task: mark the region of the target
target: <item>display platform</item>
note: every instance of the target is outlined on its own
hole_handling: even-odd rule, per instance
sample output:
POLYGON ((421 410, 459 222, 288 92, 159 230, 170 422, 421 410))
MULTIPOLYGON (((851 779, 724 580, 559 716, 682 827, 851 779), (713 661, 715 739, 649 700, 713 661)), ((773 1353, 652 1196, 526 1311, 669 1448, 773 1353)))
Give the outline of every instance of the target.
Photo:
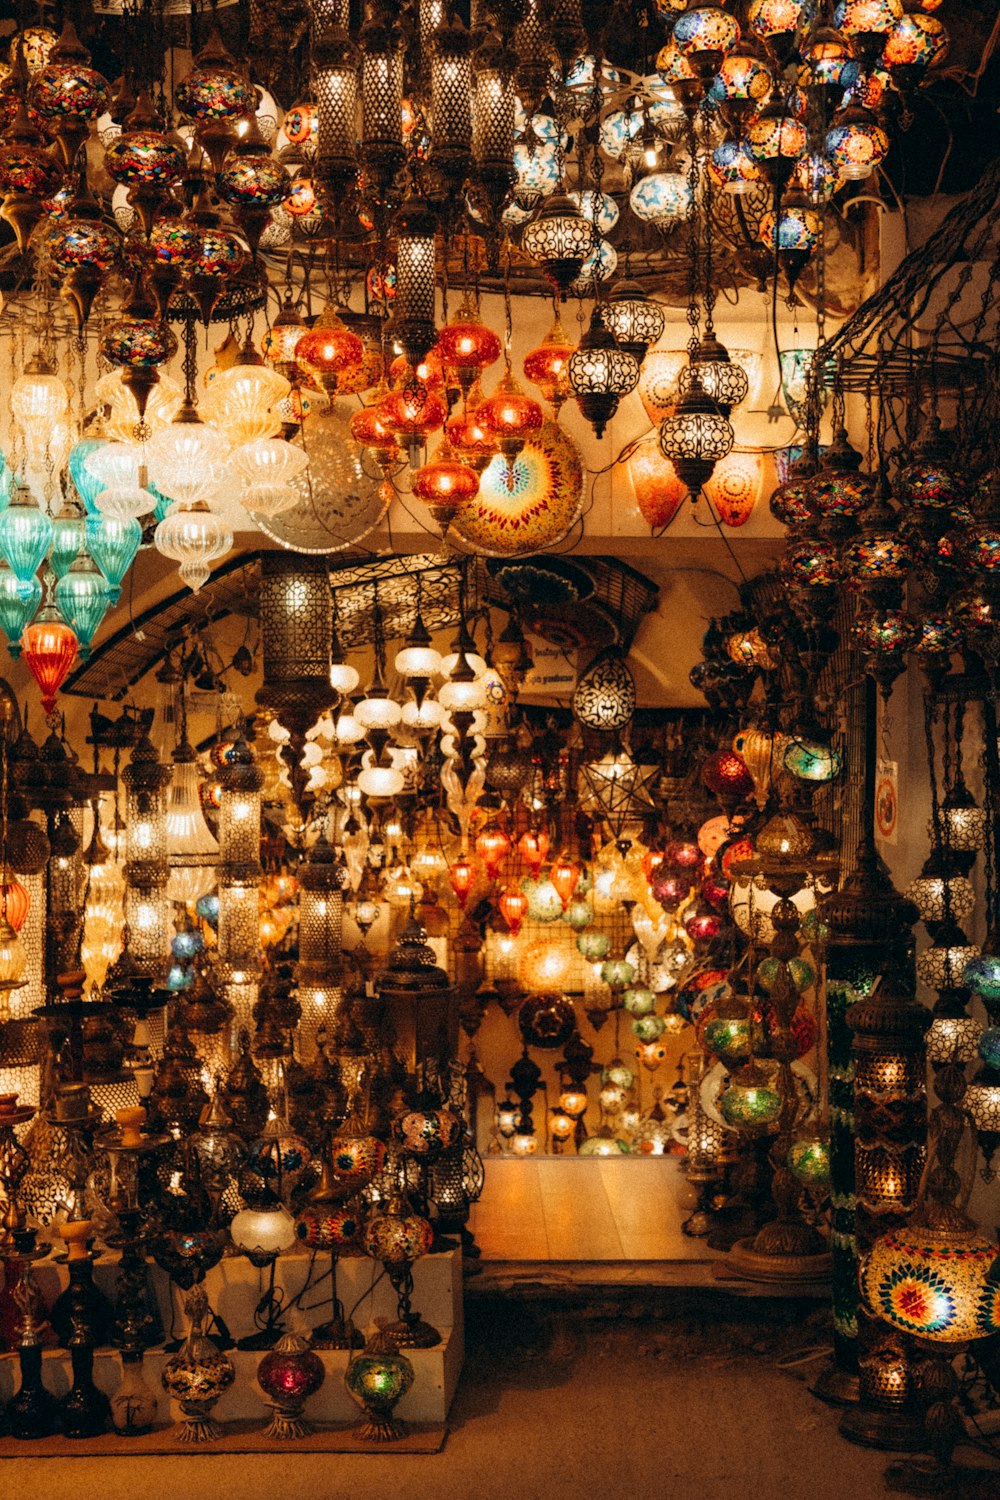
MULTIPOLYGON (((451 1250, 423 1257, 414 1264, 413 1308, 442 1335, 434 1348, 405 1350, 414 1368, 414 1383, 395 1411, 403 1421, 441 1430, 458 1385, 464 1354, 461 1251, 451 1250)), ((211 1307, 237 1338, 254 1331, 254 1310, 266 1287, 266 1272, 259 1272, 242 1257, 226 1257, 206 1275, 205 1286, 211 1307)), ((380 1266, 361 1256, 338 1262, 338 1291, 345 1310, 365 1336, 377 1332, 378 1319, 394 1320, 397 1299, 380 1266)), ((355 1451, 347 1430, 359 1420, 359 1410, 343 1383, 350 1354, 345 1350, 316 1349, 328 1372, 321 1388, 309 1401, 307 1418, 343 1429, 325 1433, 327 1443, 349 1445, 326 1447, 321 1451, 355 1451)), ((330 1266, 327 1257, 294 1252, 278 1260, 275 1286, 287 1303, 299 1296, 298 1309, 308 1327, 316 1327, 330 1317, 329 1280, 319 1281, 330 1266)), ((255 1377, 263 1351, 227 1350, 238 1374, 212 1413, 222 1423, 250 1422, 250 1427, 267 1421, 268 1411, 255 1377)), ((180 1291, 152 1264, 148 1275, 168 1340, 181 1340, 187 1330, 180 1291)), ((148 1351, 143 1365, 147 1381, 161 1396, 156 1420, 167 1427, 178 1415, 160 1384, 160 1373, 170 1351, 158 1346, 148 1351)), ((69 1355, 55 1348, 44 1353, 42 1378, 55 1396, 65 1394, 71 1379, 69 1355)), ((114 1349, 98 1349, 94 1363, 95 1383, 110 1396, 121 1381, 121 1358, 114 1349)), ((49 1306, 67 1282, 66 1266, 50 1259, 37 1262, 33 1272, 49 1306)), ((0 1355, 0 1408, 6 1403, 19 1385, 17 1354, 0 1355)), ((112 1296, 118 1256, 108 1253, 94 1263, 95 1280, 112 1296)), ((0 1439, 0 1449, 7 1454, 48 1451, 46 1444, 0 1439)), ((73 1451, 99 1453, 105 1438, 69 1444, 73 1451)), ((284 1450, 289 1444, 267 1443, 266 1448, 284 1450)), ((137 1440, 122 1440, 133 1452, 137 1440)), ((434 1447, 410 1451, 436 1451, 434 1447)))

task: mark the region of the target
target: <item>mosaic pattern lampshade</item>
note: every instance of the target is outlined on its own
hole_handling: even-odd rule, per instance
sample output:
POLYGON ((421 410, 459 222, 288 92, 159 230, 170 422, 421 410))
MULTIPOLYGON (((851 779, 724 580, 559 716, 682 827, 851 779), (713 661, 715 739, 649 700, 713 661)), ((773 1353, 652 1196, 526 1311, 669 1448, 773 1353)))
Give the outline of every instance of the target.
POLYGON ((989 1276, 997 1255, 997 1243, 975 1231, 948 1233, 925 1228, 912 1222, 883 1236, 875 1244, 861 1270, 862 1289, 873 1311, 897 1329, 936 1342, 958 1342, 995 1333, 1000 1325, 1000 1286, 989 1276))

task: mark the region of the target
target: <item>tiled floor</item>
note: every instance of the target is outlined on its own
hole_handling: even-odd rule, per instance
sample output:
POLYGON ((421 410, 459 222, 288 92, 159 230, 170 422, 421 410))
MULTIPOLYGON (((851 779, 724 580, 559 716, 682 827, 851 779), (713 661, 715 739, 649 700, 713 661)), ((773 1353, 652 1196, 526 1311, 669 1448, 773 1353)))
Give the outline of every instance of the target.
POLYGON ((703 1240, 687 1238, 679 1228, 689 1212, 690 1190, 677 1157, 565 1158, 552 1157, 523 1159, 491 1157, 486 1160, 486 1183, 481 1199, 474 1207, 470 1226, 486 1260, 525 1261, 713 1260, 703 1240))

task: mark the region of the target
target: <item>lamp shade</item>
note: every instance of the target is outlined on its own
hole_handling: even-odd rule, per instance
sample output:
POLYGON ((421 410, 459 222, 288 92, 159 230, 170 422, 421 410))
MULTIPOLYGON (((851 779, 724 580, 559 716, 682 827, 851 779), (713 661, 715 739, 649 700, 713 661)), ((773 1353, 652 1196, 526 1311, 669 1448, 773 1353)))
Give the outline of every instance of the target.
POLYGON ((937 1342, 954 1342, 982 1337, 1000 1329, 1000 1287, 989 1276, 997 1255, 997 1243, 972 1229, 950 1233, 911 1223, 878 1238, 861 1270, 861 1286, 868 1303, 877 1314, 897 1330, 937 1342))

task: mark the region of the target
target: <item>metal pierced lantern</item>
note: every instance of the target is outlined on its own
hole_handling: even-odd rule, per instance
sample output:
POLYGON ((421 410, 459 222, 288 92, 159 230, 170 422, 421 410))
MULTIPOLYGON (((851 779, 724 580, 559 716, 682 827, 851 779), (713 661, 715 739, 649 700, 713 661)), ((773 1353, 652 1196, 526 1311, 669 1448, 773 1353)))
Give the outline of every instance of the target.
POLYGON ((472 100, 472 151, 475 168, 474 181, 476 202, 496 221, 514 181, 513 157, 515 114, 515 93, 510 54, 495 36, 489 36, 476 52, 472 100))
POLYGON ((749 392, 749 381, 745 371, 731 359, 728 351, 716 337, 713 330, 709 329, 692 352, 689 364, 681 369, 678 379, 678 388, 683 398, 698 385, 715 404, 723 417, 727 417, 731 409, 745 400, 749 392))
POLYGON ((361 28, 361 82, 362 114, 361 159, 363 164, 377 174, 392 175, 403 160, 402 119, 404 51, 400 30, 385 24, 377 14, 361 28))
POLYGON ((523 231, 521 245, 524 252, 539 265, 558 292, 565 298, 567 290, 580 273, 582 267, 594 246, 594 228, 565 193, 557 192, 546 198, 536 214, 523 231))
POLYGON ((396 262, 396 296, 393 320, 393 333, 411 365, 416 366, 428 353, 436 341, 437 331, 434 322, 435 298, 435 244, 436 218, 427 200, 411 194, 398 212, 393 226, 397 239, 396 262))
POLYGON ((620 348, 641 363, 648 348, 661 337, 665 326, 665 315, 661 305, 653 300, 638 283, 624 279, 612 289, 602 310, 603 321, 620 348))
POLYGON ((457 16, 449 13, 448 20, 434 31, 431 43, 430 76, 433 127, 430 159, 435 167, 449 177, 459 179, 467 172, 472 152, 471 67, 471 44, 468 31, 457 16))
POLYGON ((636 704, 636 693, 634 679, 618 648, 608 647, 597 656, 580 678, 573 695, 572 708, 575 717, 588 728, 607 731, 621 730, 626 727, 634 715, 636 704))
POLYGON ((661 452, 673 465, 678 476, 692 494, 696 494, 712 475, 717 462, 732 450, 735 435, 730 424, 694 376, 690 391, 679 399, 672 415, 666 416, 660 425, 659 438, 661 452))
POLYGON ((599 439, 603 436, 605 428, 617 409, 621 397, 632 391, 638 383, 639 363, 634 354, 619 346, 613 334, 602 319, 600 304, 596 304, 592 314, 590 326, 568 361, 567 372, 570 387, 584 416, 591 422, 599 439))

